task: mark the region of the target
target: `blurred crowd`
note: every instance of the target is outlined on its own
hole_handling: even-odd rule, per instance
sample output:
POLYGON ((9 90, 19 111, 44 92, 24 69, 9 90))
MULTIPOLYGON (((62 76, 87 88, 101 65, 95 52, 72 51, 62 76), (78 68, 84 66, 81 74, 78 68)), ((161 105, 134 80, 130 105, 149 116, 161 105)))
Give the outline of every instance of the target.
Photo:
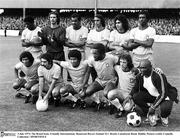
MULTIPOLYGON (((170 18, 157 19, 157 18, 155 19, 150 19, 149 24, 151 26, 155 28, 157 33, 157 35, 180 35, 180 19, 174 18, 168 19, 170 18)), ((22 17, 18 17, 4 16, 5 17, 0 17, 0 29, 4 29, 6 26, 7 30, 23 30, 24 28, 23 19, 22 17)), ((49 23, 47 17, 36 17, 35 20, 35 24, 41 27, 43 27, 47 25, 49 23)), ((93 28, 93 18, 87 17, 82 17, 82 24, 88 28, 89 30, 93 28)), ((66 27, 70 25, 70 17, 61 17, 61 18, 60 22, 61 26, 66 27)), ((113 20, 113 19, 105 17, 106 22, 106 26, 109 30, 113 30, 114 25, 113 20)), ((137 20, 134 18, 129 18, 129 23, 131 28, 133 28, 137 26, 137 20)))

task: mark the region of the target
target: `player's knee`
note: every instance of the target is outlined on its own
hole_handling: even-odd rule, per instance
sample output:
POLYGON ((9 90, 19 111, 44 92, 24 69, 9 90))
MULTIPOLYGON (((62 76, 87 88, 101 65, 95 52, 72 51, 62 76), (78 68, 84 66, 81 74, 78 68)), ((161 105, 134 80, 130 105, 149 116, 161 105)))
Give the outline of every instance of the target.
POLYGON ((57 90, 53 90, 52 93, 53 97, 56 97, 60 95, 59 91, 57 90))
POLYGON ((108 92, 107 97, 110 101, 114 99, 115 95, 115 91, 113 90, 112 90, 108 92))
POLYGON ((27 83, 24 85, 27 90, 30 90, 31 89, 31 85, 30 85, 27 83))
POLYGON ((31 87, 31 90, 30 90, 32 94, 33 95, 37 95, 39 91, 39 87, 35 85, 36 86, 31 87))
POLYGON ((60 87, 60 94, 62 94, 66 93, 66 87, 62 87, 61 89, 60 87))
POLYGON ((14 82, 13 85, 13 89, 15 89, 15 90, 19 88, 21 86, 16 82, 14 82))
POLYGON ((160 106, 161 113, 161 117, 165 118, 169 116, 171 114, 173 103, 172 101, 164 101, 160 106))

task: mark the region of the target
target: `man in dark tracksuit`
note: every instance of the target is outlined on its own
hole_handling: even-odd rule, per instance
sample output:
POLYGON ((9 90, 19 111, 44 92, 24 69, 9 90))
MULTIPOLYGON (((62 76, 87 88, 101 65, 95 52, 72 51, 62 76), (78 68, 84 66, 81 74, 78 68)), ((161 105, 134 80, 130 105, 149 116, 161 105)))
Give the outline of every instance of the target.
POLYGON ((167 81, 166 76, 162 73, 158 72, 152 68, 151 62, 148 60, 144 60, 140 63, 139 68, 141 72, 138 76, 137 74, 136 83, 130 94, 135 104, 139 106, 146 115, 154 115, 157 108, 160 107, 160 115, 162 123, 164 126, 168 126, 168 117, 170 114, 172 109, 173 103, 173 101, 178 102, 177 97, 177 90, 176 88, 171 86, 167 81), (151 106, 148 105, 148 103, 151 103, 151 106))

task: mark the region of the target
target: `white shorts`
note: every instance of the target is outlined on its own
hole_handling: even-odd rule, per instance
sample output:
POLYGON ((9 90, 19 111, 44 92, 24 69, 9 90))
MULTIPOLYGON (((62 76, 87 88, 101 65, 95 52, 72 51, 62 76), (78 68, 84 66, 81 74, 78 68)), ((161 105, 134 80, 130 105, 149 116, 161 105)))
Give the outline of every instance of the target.
POLYGON ((138 67, 139 65, 142 60, 146 59, 150 60, 151 64, 154 65, 154 63, 152 53, 141 55, 133 53, 132 56, 134 67, 138 67))

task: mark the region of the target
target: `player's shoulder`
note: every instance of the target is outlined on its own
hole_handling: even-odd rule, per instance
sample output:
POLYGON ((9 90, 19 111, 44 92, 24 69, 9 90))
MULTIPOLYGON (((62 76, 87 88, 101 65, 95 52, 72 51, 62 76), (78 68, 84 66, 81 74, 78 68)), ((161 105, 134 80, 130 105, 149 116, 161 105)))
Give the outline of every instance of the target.
POLYGON ((71 25, 67 27, 66 30, 67 31, 72 30, 73 29, 72 25, 71 25))
POLYGON ((21 62, 17 62, 19 63, 15 64, 15 68, 18 68, 16 69, 23 67, 23 63, 21 62))

